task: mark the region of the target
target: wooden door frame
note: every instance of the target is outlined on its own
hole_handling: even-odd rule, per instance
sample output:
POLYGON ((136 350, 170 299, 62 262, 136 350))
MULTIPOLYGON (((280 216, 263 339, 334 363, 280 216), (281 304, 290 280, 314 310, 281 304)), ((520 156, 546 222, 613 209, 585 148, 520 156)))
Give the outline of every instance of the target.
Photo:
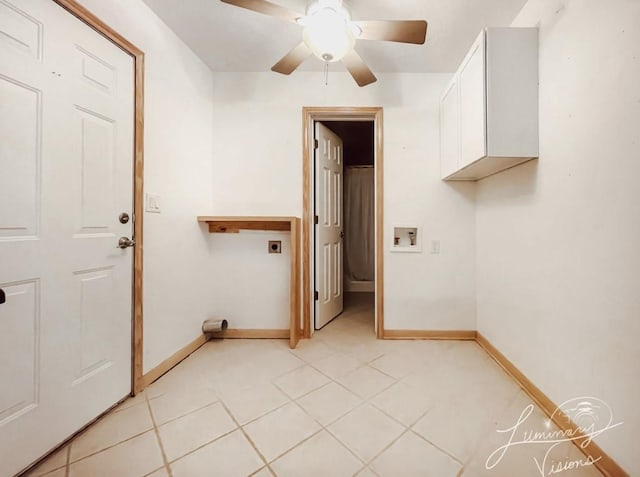
POLYGON ((144 53, 75 0, 52 0, 56 3, 130 55, 134 60, 135 75, 134 84, 135 105, 134 120, 134 166, 133 216, 133 234, 136 244, 133 249, 132 292, 132 351, 131 396, 142 390, 143 386, 143 245, 143 188, 144 122, 144 53))
POLYGON ((378 339, 384 339, 383 254, 383 239, 384 235, 383 206, 383 108, 379 107, 303 107, 302 117, 303 127, 303 216, 302 224, 303 258, 303 310, 302 337, 311 338, 312 329, 311 316, 311 307, 313 306, 310 273, 311 249, 312 193, 311 180, 314 172, 311 166, 312 158, 312 147, 314 136, 314 122, 335 120, 344 121, 372 121, 374 125, 374 138, 375 142, 374 153, 375 181, 375 246, 376 266, 375 279, 376 301, 376 334, 378 339))

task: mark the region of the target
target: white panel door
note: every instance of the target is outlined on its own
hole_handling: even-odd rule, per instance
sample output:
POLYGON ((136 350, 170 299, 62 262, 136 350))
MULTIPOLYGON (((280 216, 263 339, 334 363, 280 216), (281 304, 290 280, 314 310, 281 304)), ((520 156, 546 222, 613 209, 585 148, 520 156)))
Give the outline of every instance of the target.
POLYGON ((464 167, 486 155, 486 139, 485 68, 485 35, 482 31, 459 69, 460 132, 460 167, 464 167))
POLYGON ((0 475, 12 475, 29 465, 130 392, 131 366, 132 250, 117 247, 119 236, 131 237, 132 221, 123 224, 117 219, 122 211, 132 215, 134 80, 133 58, 49 0, 0 0, 0 288, 5 292, 6 302, 0 305, 0 475))
POLYGON ((317 144, 315 151, 315 207, 318 218, 315 235, 316 250, 315 255, 315 285, 318 292, 315 309, 315 329, 320 329, 343 311, 343 200, 343 141, 334 133, 321 123, 315 122, 315 137, 317 144))

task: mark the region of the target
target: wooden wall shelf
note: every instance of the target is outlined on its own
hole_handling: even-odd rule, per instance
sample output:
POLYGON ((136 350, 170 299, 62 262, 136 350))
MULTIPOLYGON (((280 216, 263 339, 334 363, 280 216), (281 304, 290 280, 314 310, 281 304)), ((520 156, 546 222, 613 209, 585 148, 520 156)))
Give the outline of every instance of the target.
POLYGON ((198 216, 199 222, 208 224, 210 233, 237 233, 241 230, 281 231, 291 231, 294 220, 300 220, 295 217, 261 217, 239 216, 198 216))
MULTIPOLYGON (((290 231, 291 252, 290 257, 290 325, 289 342, 292 349, 296 347, 300 336, 300 245, 299 241, 300 231, 300 219, 296 217, 244 216, 197 216, 198 222, 207 224, 210 233, 238 233, 242 230, 277 231, 290 231)), ((265 336, 263 338, 271 338, 272 336, 265 336)))

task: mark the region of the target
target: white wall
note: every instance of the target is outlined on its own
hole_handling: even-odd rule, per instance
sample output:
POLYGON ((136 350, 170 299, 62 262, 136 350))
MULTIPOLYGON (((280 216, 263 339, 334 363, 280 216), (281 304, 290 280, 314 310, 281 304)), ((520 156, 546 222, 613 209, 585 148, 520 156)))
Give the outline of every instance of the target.
POLYGON ((640 475, 636 432, 640 425, 640 345, 640 185, 640 92, 640 2, 632 0, 529 0, 513 26, 540 26, 540 159, 479 182, 477 193, 477 247, 478 329, 556 403, 585 395, 604 399, 612 408, 616 419, 625 422, 620 428, 606 432, 595 440, 632 475, 640 475))
MULTIPOLYGON (((451 75, 380 74, 376 84, 360 89, 346 73, 331 73, 326 87, 323 74, 297 72, 289 77, 268 73, 214 73, 213 215, 302 215, 302 106, 382 106, 384 110, 384 213, 385 327, 389 329, 475 329, 475 221, 473 184, 444 184, 439 178, 438 100, 451 75), (441 240, 441 255, 430 255, 427 245, 421 254, 389 253, 393 224, 413 224, 422 226, 425 240, 441 240)), ((270 323, 285 323, 283 316, 288 317, 288 302, 272 308, 264 306, 276 293, 288 292, 288 270, 266 254, 268 235, 235 241, 211 238, 212 248, 224 245, 226 253, 238 258, 233 264, 214 257, 215 276, 211 277, 210 292, 215 298, 216 309, 229 310, 230 327, 265 328, 270 323)), ((279 259, 288 263, 288 256, 284 253, 279 259)))
POLYGON ((210 272, 205 262, 209 257, 206 237, 196 222, 196 216, 209 210, 211 202, 212 96, 211 72, 141 0, 80 0, 83 5, 145 52, 145 191, 160 195, 162 214, 144 214, 144 371, 148 371, 199 335, 201 322, 209 315, 212 303, 207 282, 210 272))

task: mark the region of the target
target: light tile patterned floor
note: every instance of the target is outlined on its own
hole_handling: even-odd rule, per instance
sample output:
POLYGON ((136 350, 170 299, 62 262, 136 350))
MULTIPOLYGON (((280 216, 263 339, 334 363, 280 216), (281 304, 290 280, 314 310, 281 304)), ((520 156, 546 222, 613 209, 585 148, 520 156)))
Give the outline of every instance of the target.
MULTIPOLYGON (((373 330, 373 297, 367 294, 354 294, 347 299, 346 312, 293 351, 288 349, 286 340, 212 340, 137 397, 123 403, 30 473, 29 477, 144 477, 225 477, 246 476, 337 477, 341 476, 420 477, 537 477, 548 474, 551 465, 582 458, 580 453, 568 442, 553 448, 547 458, 545 472, 541 473, 534 459, 541 463, 549 446, 523 445, 509 449, 498 465, 488 471, 484 466, 488 456, 506 442, 508 436, 495 430, 512 427, 530 400, 475 342, 433 341, 376 341, 373 330)), ((591 466, 555 474, 565 477, 592 477, 601 475, 591 466)), ((543 414, 536 407, 530 423, 534 430, 548 430, 543 414)))

